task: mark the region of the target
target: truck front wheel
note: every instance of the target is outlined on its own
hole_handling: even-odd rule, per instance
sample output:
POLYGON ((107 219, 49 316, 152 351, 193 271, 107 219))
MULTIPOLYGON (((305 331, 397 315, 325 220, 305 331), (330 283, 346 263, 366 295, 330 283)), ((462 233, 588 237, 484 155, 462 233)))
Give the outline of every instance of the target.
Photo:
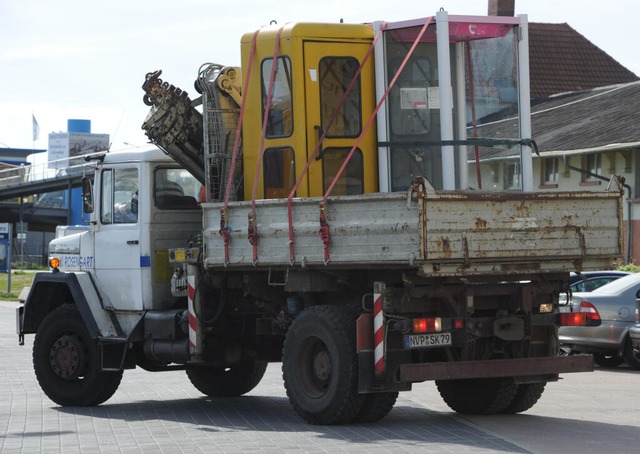
POLYGON ((283 351, 283 377, 287 395, 296 412, 306 421, 312 424, 342 424, 354 421, 365 403, 365 394, 358 394, 358 362, 355 341, 355 328, 357 312, 347 307, 337 306, 315 306, 304 310, 293 322, 286 335, 283 351))
POLYGON ((99 358, 96 343, 90 336, 76 306, 67 304, 60 307, 48 314, 37 329, 33 347, 33 361, 36 377, 44 393, 54 402, 62 406, 96 406, 108 400, 116 391, 121 381, 123 372, 104 372, 100 370, 99 358))
POLYGON ((203 366, 196 366, 187 368, 186 373, 189 379, 196 389, 207 396, 214 397, 235 397, 240 396, 250 391, 257 386, 264 375, 268 364, 266 361, 245 361, 226 368, 203 366))

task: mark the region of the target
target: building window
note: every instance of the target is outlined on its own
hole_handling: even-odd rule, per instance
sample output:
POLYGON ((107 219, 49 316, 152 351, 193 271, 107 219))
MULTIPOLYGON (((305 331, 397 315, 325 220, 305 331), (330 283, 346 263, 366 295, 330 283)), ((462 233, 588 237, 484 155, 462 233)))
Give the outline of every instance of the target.
POLYGON ((520 166, 519 162, 512 162, 510 163, 506 163, 504 169, 504 181, 505 189, 513 190, 517 190, 521 189, 520 176, 520 166))
POLYGON ((559 179, 559 158, 546 158, 542 160, 542 173, 541 171, 542 178, 542 185, 545 186, 552 185, 557 186, 559 179))
POLYGON ((602 159, 601 154, 597 153, 595 154, 587 154, 582 157, 582 168, 584 172, 582 174, 582 182, 591 183, 599 182, 599 179, 594 175, 601 175, 602 171, 602 164, 601 166, 602 159))

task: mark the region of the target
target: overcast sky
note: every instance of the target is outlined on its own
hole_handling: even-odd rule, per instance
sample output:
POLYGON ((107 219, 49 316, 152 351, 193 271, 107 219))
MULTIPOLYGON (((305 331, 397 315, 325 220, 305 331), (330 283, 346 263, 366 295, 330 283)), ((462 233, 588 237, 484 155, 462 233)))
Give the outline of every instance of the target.
MULTIPOLYGON (((143 104, 141 86, 147 72, 162 68, 164 79, 196 96, 193 86, 199 68, 205 61, 239 66, 241 35, 274 20, 281 24, 294 21, 367 22, 378 20, 392 21, 430 16, 442 7, 451 14, 487 15, 487 0, 405 0, 400 2, 375 0, 277 0, 272 2, 261 0, 113 0, 102 2, 79 0, 0 0, 0 147, 46 149, 49 132, 66 132, 68 119, 88 119, 92 121, 92 133, 109 133, 113 149, 124 148, 125 144, 144 145, 146 138, 140 127, 149 109, 143 104), (40 138, 32 143, 32 113, 40 125, 40 138)), ((516 14, 528 14, 530 22, 567 23, 630 70, 640 75, 640 58, 636 43, 637 22, 640 15, 640 2, 629 0, 516 0, 516 14)))

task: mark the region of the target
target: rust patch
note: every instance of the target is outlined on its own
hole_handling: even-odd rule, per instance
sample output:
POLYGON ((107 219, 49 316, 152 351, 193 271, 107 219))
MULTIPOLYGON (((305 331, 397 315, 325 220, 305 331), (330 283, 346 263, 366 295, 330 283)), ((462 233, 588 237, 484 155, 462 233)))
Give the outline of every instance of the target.
POLYGON ((445 237, 441 237, 441 238, 437 243, 444 256, 445 257, 450 258, 452 254, 451 247, 449 239, 445 237))
POLYGON ((476 231, 477 230, 487 230, 487 221, 484 219, 477 217, 475 220, 476 231))

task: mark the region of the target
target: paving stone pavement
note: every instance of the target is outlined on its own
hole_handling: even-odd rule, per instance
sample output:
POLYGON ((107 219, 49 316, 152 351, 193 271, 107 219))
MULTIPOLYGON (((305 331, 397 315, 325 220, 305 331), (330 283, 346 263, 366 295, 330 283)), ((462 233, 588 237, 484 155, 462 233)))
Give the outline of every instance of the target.
MULTIPOLYGON (((263 380, 253 391, 240 398, 211 398, 203 396, 192 386, 182 371, 151 373, 138 369, 125 372, 122 383, 114 396, 103 405, 89 408, 57 406, 42 393, 37 383, 31 362, 32 335, 26 337, 24 346, 18 346, 15 330, 15 304, 0 303, 0 350, 3 354, 0 372, 0 453, 197 453, 201 452, 318 453, 394 453, 411 452, 432 453, 471 453, 504 452, 527 453, 526 449, 459 418, 453 413, 429 409, 411 397, 413 393, 402 393, 395 407, 387 417, 378 423, 340 426, 315 426, 304 423, 295 413, 289 404, 282 382, 280 364, 270 364, 263 380)), ((423 384, 420 393, 431 392, 425 399, 440 400, 434 387, 426 389, 423 384)))

